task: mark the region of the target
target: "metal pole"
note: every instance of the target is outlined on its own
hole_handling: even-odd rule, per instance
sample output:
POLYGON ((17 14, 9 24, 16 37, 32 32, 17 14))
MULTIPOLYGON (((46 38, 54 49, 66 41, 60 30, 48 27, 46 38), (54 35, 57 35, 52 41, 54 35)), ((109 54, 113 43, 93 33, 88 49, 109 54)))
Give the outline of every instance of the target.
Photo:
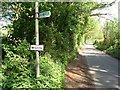
MULTIPOLYGON (((39 10, 38 9, 38 2, 35 2, 35 27, 36 41, 36 45, 39 45, 39 27, 38 14, 39 10)), ((39 63, 40 65, 39 60, 39 51, 36 51, 36 64, 37 62, 36 69, 36 77, 40 77, 40 72, 39 63)))

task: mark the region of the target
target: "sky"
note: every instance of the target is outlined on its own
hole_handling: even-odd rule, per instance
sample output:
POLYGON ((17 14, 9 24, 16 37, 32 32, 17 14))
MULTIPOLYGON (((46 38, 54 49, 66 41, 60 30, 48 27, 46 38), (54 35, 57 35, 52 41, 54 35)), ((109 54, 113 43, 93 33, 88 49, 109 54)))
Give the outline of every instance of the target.
POLYGON ((112 14, 113 16, 118 18, 118 3, 116 3, 116 4, 110 7, 108 11, 108 12, 112 14))
MULTIPOLYGON (((100 20, 104 23, 103 24, 105 23, 106 19, 111 20, 113 20, 113 17, 118 18, 118 3, 120 0, 117 0, 117 1, 114 5, 104 9, 100 10, 93 11, 93 13, 107 13, 111 15, 102 15, 102 18, 98 17, 96 17, 97 21, 99 19, 100 20)), ((99 2, 103 1, 101 2, 109 2, 109 3, 115 0, 94 0, 99 2)))
MULTIPOLYGON (((95 11, 95 12, 108 13, 112 15, 107 15, 103 17, 111 19, 111 16, 114 17, 118 18, 118 3, 120 0, 116 0, 117 1, 114 5, 109 7, 110 8, 106 8, 102 10, 97 11, 99 10, 95 11)), ((102 2, 100 1, 105 2, 109 2, 109 3, 115 0, 96 0, 94 1, 102 2)))
MULTIPOLYGON (((117 4, 115 4, 112 6, 103 10, 98 10, 100 11, 97 10, 92 13, 100 13, 98 12, 103 13, 110 13, 112 17, 113 16, 117 18, 118 18, 118 3, 116 3, 117 4)), ((8 25, 6 24, 11 22, 8 21, 7 23, 3 21, 0 21, 0 27, 1 29, 2 25, 8 25)), ((115 0, 94 0, 100 2, 102 1, 103 2, 111 2, 115 0)), ((111 17, 107 15, 103 17, 111 19, 111 17)), ((103 18, 97 18, 100 19, 104 22, 106 20, 103 18)), ((117 0, 117 2, 119 2, 120 0, 117 0)))

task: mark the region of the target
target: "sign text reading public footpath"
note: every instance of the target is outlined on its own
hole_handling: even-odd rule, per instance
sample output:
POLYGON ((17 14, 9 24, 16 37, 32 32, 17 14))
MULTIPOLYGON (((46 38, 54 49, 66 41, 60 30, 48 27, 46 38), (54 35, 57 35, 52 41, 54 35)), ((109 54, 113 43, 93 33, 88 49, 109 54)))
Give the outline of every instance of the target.
POLYGON ((39 51, 43 51, 44 50, 44 46, 42 45, 31 45, 30 50, 39 51))

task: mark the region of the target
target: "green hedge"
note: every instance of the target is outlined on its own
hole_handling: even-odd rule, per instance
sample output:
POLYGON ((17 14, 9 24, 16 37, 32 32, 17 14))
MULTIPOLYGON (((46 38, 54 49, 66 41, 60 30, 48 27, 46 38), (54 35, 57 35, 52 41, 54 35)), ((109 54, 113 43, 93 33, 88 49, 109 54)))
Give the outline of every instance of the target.
POLYGON ((110 53, 116 56, 119 56, 120 54, 120 49, 116 48, 112 47, 114 46, 109 46, 97 44, 95 44, 94 47, 100 50, 105 50, 110 53))
MULTIPOLYGON (((24 40, 20 43, 16 45, 10 44, 4 44, 3 47, 5 53, 6 53, 2 61, 2 66, 0 74, 2 81, 0 84, 1 87, 4 88, 61 88, 65 85, 63 84, 64 80, 64 76, 65 74, 64 67, 65 67, 64 64, 61 63, 59 59, 57 60, 52 59, 52 57, 48 54, 42 55, 40 58, 40 77, 38 78, 36 78, 36 74, 35 67, 36 69, 35 59, 34 55, 35 53, 29 50, 30 44, 25 40, 24 40)), ((66 57, 68 57, 67 55, 66 57)), ((63 56, 62 57, 63 59, 63 56)))
POLYGON ((100 45, 96 44, 97 45, 93 45, 98 49, 101 50, 106 50, 110 47, 104 45, 100 45))

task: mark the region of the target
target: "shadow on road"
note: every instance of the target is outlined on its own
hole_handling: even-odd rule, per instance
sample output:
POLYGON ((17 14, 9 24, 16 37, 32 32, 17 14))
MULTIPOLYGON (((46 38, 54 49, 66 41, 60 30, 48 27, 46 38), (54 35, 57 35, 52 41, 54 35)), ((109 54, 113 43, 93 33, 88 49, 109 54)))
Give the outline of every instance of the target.
POLYGON ((95 87, 98 88, 110 88, 108 89, 115 88, 120 88, 118 84, 120 84, 120 74, 118 70, 120 69, 120 67, 118 65, 120 62, 120 61, 119 61, 116 59, 106 54, 105 53, 98 50, 94 48, 92 44, 87 44, 84 50, 81 51, 83 52, 79 53, 84 56, 86 58, 89 68, 89 73, 92 75, 95 87))
POLYGON ((98 50, 93 47, 92 42, 85 47, 85 49, 79 50, 79 54, 77 58, 71 62, 70 66, 66 68, 66 75, 65 80, 66 88, 88 88, 90 90, 120 90, 118 89, 119 87, 120 75, 118 71, 120 68, 118 65, 120 62, 118 62, 118 60, 98 50))
POLYGON ((93 88, 93 89, 90 90, 94 90, 94 86, 93 85, 92 81, 93 81, 89 73, 87 72, 89 71, 88 68, 86 61, 84 57, 85 56, 79 55, 78 56, 75 60, 72 61, 74 62, 71 62, 70 66, 66 68, 67 73, 66 74, 65 80, 66 88, 93 88))
POLYGON ((106 62, 102 60, 105 60, 104 58, 108 57, 107 56, 103 54, 97 54, 91 53, 87 56, 90 58, 92 58, 92 59, 89 59, 92 64, 89 65, 89 72, 92 76, 95 75, 93 79, 96 87, 100 88, 104 87, 105 88, 118 88, 118 84, 120 84, 120 82, 118 82, 120 79, 120 77, 118 73, 118 67, 116 63, 115 65, 115 63, 111 61, 107 61, 106 59, 106 62), (101 61, 105 62, 103 63, 102 63, 97 60, 93 58, 95 58, 97 57, 98 59, 98 55, 101 59, 101 61), (113 63, 112 65, 108 64, 110 63, 113 63))

